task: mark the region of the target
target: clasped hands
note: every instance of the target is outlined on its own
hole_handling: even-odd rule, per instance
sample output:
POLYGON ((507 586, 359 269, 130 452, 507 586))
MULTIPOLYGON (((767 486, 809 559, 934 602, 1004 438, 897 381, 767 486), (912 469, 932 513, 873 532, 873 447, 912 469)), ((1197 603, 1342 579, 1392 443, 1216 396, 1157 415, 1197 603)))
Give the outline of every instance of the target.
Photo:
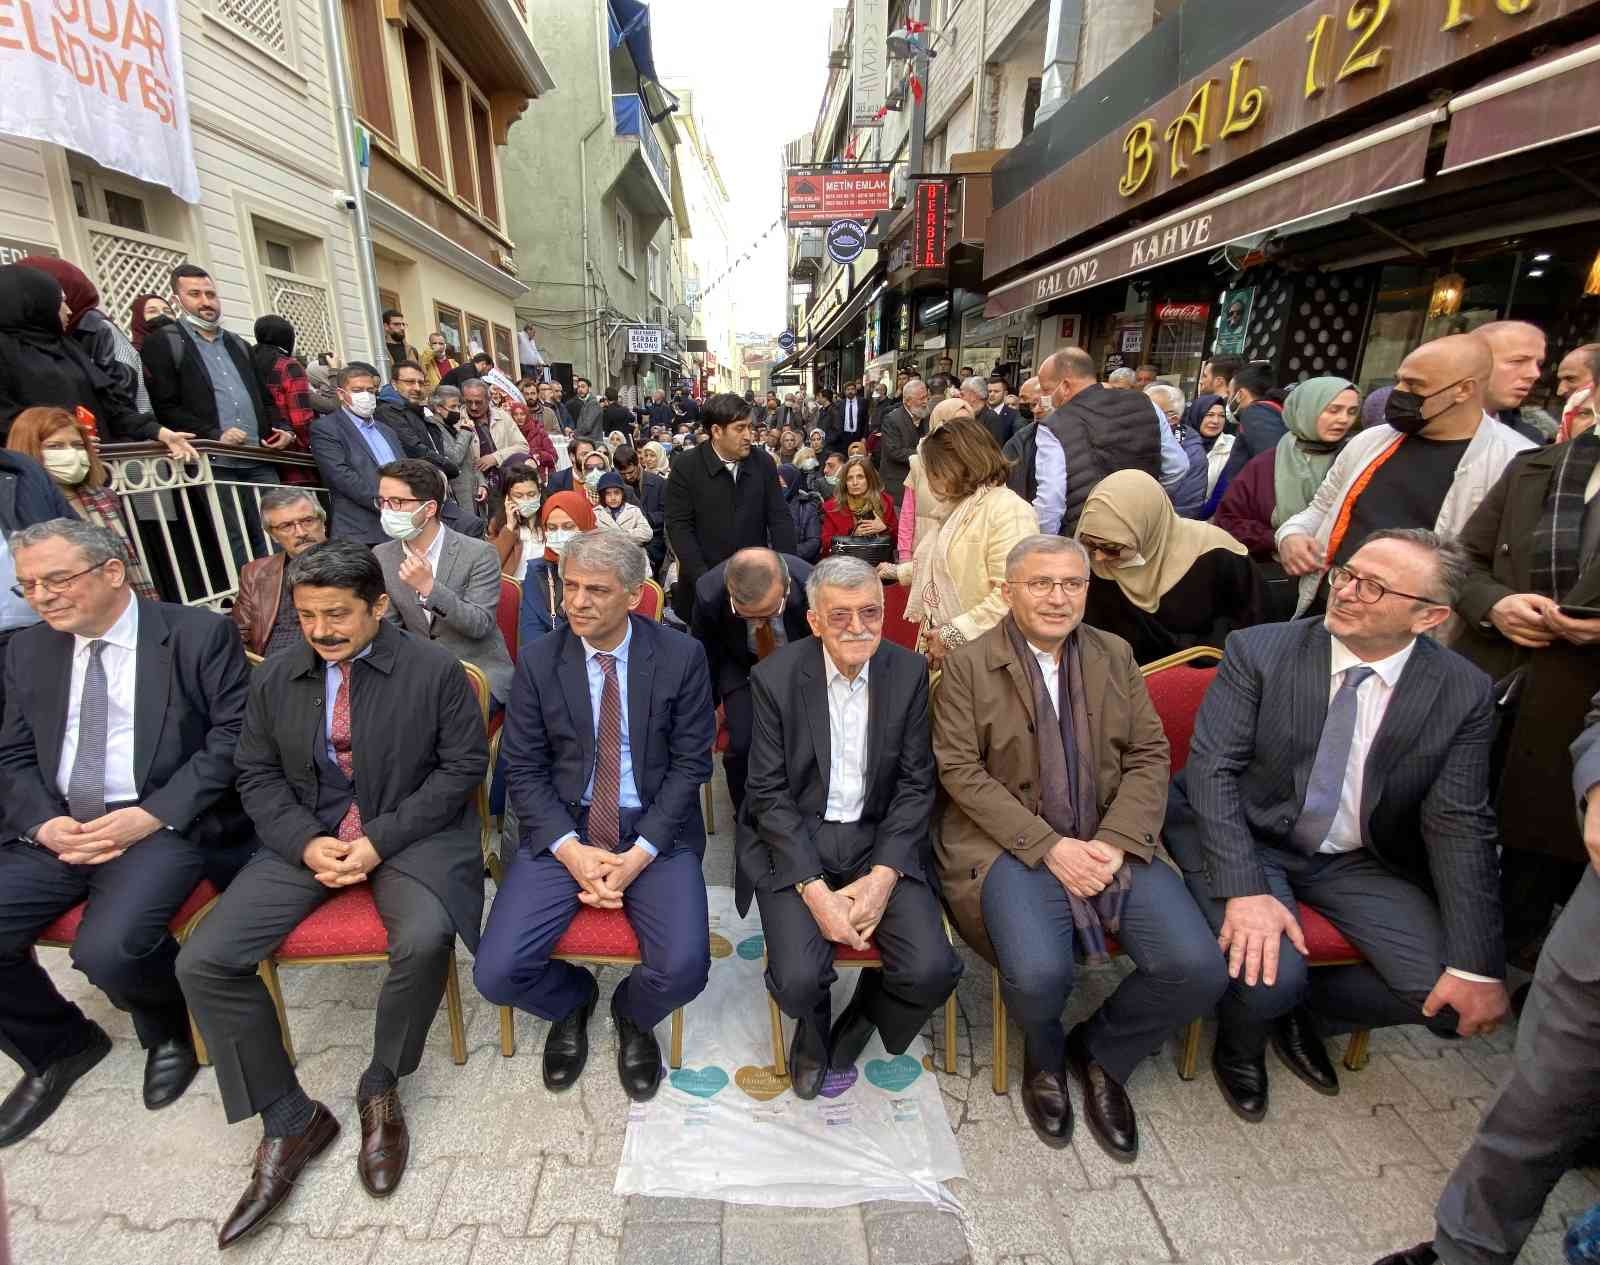
POLYGON ((887 902, 899 879, 897 871, 886 865, 874 865, 867 873, 836 890, 829 888, 825 880, 810 881, 803 890, 802 898, 826 940, 860 950, 865 950, 883 915, 887 902))
POLYGON ((162 828, 163 823, 144 809, 134 806, 114 810, 83 824, 67 815, 47 820, 34 833, 35 840, 67 864, 98 865, 118 858, 129 848, 162 828))
POLYGON ((365 881, 372 870, 381 863, 381 859, 370 839, 363 835, 354 840, 344 841, 332 836, 317 836, 307 844, 302 855, 303 863, 311 870, 318 881, 327 887, 337 889, 365 881))
POLYGON ((1051 848, 1044 858, 1044 864, 1068 892, 1081 899, 1089 899, 1104 890, 1123 863, 1124 853, 1120 848, 1099 840, 1085 841, 1062 837, 1051 848))
POLYGON ((625 891, 653 858, 647 850, 636 845, 623 852, 614 852, 570 839, 555 854, 579 885, 578 899, 582 904, 601 909, 621 909, 625 891))

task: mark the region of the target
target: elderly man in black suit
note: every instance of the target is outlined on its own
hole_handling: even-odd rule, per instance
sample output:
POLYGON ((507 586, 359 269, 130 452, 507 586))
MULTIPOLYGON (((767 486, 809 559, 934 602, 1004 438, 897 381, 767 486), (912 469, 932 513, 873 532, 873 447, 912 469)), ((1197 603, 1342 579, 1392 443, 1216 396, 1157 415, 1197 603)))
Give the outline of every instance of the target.
POLYGON ((389 605, 381 565, 369 549, 351 541, 330 541, 293 560, 286 577, 307 640, 256 668, 237 751, 239 792, 265 846, 257 853, 188 941, 178 959, 178 976, 215 1065, 224 1110, 230 1124, 260 1114, 264 1133, 252 1178, 218 1235, 221 1249, 258 1227, 289 1194, 305 1166, 332 1143, 340 1128, 330 1110, 304 1093, 284 1049, 273 1003, 256 968, 306 916, 346 888, 365 883, 387 933, 388 971, 377 1004, 373 1054, 354 1094, 362 1130, 357 1172, 370 1195, 393 1193, 405 1172, 410 1139, 398 1092, 398 1079, 415 1071, 445 988, 456 936, 476 947, 483 904, 482 861, 472 799, 488 768, 487 744, 481 712, 458 660, 450 652, 383 619, 389 605))
POLYGON ((930 742, 926 661, 882 638, 885 599, 874 570, 855 558, 829 558, 816 565, 808 578, 808 620, 815 637, 789 644, 759 664, 751 676, 754 722, 745 804, 738 825, 736 903, 742 915, 754 894, 760 909, 768 956, 767 984, 781 1009, 797 1020, 788 1063, 796 1097, 815 1098, 828 1068, 851 1067, 876 1031, 891 1055, 903 1052, 956 985, 963 969, 943 930, 940 903, 931 875, 929 825, 934 806, 935 765, 930 742), (882 955, 882 970, 863 971, 851 1002, 830 1029, 835 945, 864 949, 873 942, 882 955))
POLYGON ((1230 988, 1223 998, 1213 1069, 1226 1098, 1242 1119, 1259 1121, 1268 1106, 1264 1052, 1269 1036, 1288 1068, 1322 1093, 1337 1093, 1338 1082, 1317 1030, 1318 1017, 1336 1029, 1422 1023, 1464 1036, 1493 1031, 1508 1010, 1493 812, 1488 802, 1488 764, 1494 705, 1489 677, 1426 635, 1447 620, 1468 571, 1464 550, 1428 530, 1408 529, 1372 533, 1346 565, 1332 568, 1326 619, 1262 626, 1229 636, 1221 668, 1199 711, 1187 768, 1173 784, 1165 838, 1229 957, 1230 988), (1306 943, 1294 911, 1297 899, 1316 907, 1362 953, 1364 963, 1306 973, 1306 943))
POLYGON ((771 455, 753 445, 751 406, 735 393, 713 395, 702 412, 710 440, 682 453, 673 464, 667 490, 666 525, 668 538, 681 569, 673 595, 674 610, 686 626, 691 621, 696 587, 701 576, 742 548, 765 547, 793 555, 797 549, 796 533, 771 455))
POLYGON ((375 417, 380 379, 376 368, 361 362, 350 362, 338 372, 338 392, 342 407, 337 412, 315 418, 311 425, 310 445, 320 473, 333 503, 329 539, 354 540, 373 546, 387 539, 376 502, 380 467, 405 457, 404 444, 393 429, 375 417))
POLYGON ((14 634, 6 656, 6 712, 0 739, 0 815, 0 1045, 25 1072, 0 1108, 0 1147, 16 1142, 45 1122, 73 1084, 112 1048, 106 1033, 60 995, 31 952, 37 935, 58 916, 86 899, 88 904, 72 953, 73 964, 128 1013, 147 1052, 143 1101, 152 1110, 177 1100, 198 1070, 174 965, 178 950, 168 923, 206 873, 224 882, 254 844, 233 790, 234 754, 244 710, 248 672, 241 644, 228 620, 211 612, 136 598, 128 582, 124 546, 114 534, 73 517, 25 527, 8 538, 20 590, 43 621, 14 634))
POLYGON ((930 398, 929 389, 920 379, 911 379, 906 384, 898 406, 883 413, 880 421, 881 445, 876 459, 885 491, 898 509, 909 470, 909 462, 926 430, 928 418, 936 401, 930 398))
POLYGON ((750 673, 757 664, 780 647, 812 635, 807 618, 806 584, 813 568, 799 557, 753 547, 741 551, 700 578, 690 629, 706 650, 715 702, 721 706, 730 744, 724 755, 724 770, 735 814, 743 804, 752 728, 750 673))

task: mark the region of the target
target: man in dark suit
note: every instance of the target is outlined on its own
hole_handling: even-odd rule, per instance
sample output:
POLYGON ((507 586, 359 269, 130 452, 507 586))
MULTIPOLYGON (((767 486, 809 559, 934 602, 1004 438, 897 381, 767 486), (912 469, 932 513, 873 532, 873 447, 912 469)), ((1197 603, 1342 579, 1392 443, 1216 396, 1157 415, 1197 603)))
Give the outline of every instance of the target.
POLYGON ((724 771, 735 814, 743 804, 752 730, 750 674, 755 665, 782 646, 811 636, 805 591, 812 566, 799 557, 754 547, 739 552, 701 577, 689 629, 706 650, 715 704, 722 706, 730 743, 724 755, 724 771))
POLYGON ((753 445, 750 406, 735 393, 713 395, 703 412, 710 439, 683 453, 673 464, 667 492, 666 519, 668 537, 681 571, 673 595, 674 610, 686 626, 691 621, 697 582, 706 572, 742 548, 765 547, 793 555, 798 547, 795 530, 772 457, 753 445))
POLYGON ((745 804, 738 825, 737 906, 743 914, 753 893, 759 905, 768 954, 767 984, 781 1010, 798 1020, 788 1059, 792 1086, 798 1098, 814 1098, 829 1067, 845 1069, 855 1064, 876 1030, 890 1054, 902 1053, 954 988, 963 969, 943 930, 939 899, 931 877, 929 827, 934 805, 935 764, 929 742, 927 663, 919 656, 882 639, 884 597, 877 574, 860 560, 829 557, 813 568, 807 584, 812 638, 790 644, 758 665, 751 677, 754 723, 745 804), (835 1024, 830 1024, 835 945, 863 949, 875 942, 883 969, 862 972, 854 996, 835 1024))
POLYGON ((927 419, 932 409, 928 388, 919 378, 907 380, 900 405, 883 413, 880 425, 881 441, 877 463, 884 490, 898 508, 901 500, 905 481, 909 472, 909 461, 926 430, 927 419))
POLYGON ((1230 636, 1220 670, 1199 711, 1187 768, 1173 784, 1165 837, 1228 956, 1232 982, 1220 1006, 1214 1072, 1231 1106, 1244 1120, 1259 1121, 1268 1105, 1264 1051, 1269 1037, 1289 1069, 1322 1093, 1337 1093, 1338 1082, 1317 1030, 1318 1017, 1335 1030, 1422 1023, 1464 1036, 1493 1031, 1507 1011, 1494 816, 1487 799, 1493 700, 1490 678, 1426 634, 1444 623, 1465 579, 1467 560, 1460 547, 1424 529, 1375 532, 1348 561, 1332 570, 1326 619, 1260 626, 1230 636), (1298 899, 1323 912, 1366 960, 1359 965, 1306 972, 1306 942, 1294 911, 1298 899))
POLYGON ((239 639, 226 619, 206 611, 137 599, 128 582, 123 545, 113 534, 73 517, 26 527, 9 538, 18 584, 43 621, 15 634, 6 661, 7 708, 0 738, 0 916, 0 1047, 23 1067, 24 1076, 0 1106, 0 1147, 19 1141, 49 1118, 72 1085, 112 1049, 107 1033, 61 996, 31 952, 36 938, 55 918, 86 899, 88 906, 71 952, 74 965, 132 1018, 145 1055, 144 1102, 153 1110, 181 1096, 198 1069, 174 965, 178 950, 168 923, 205 875, 224 883, 255 844, 232 791, 234 753, 244 709, 248 671, 239 639))
POLYGON ((567 545, 561 564, 567 625, 522 649, 503 731, 507 785, 520 830, 519 849, 496 898, 475 963, 476 987, 495 1005, 513 1005, 552 1022, 542 1062, 546 1088, 568 1090, 581 1074, 588 1054, 587 1026, 599 995, 594 977, 581 967, 549 957, 581 906, 623 910, 638 939, 641 962, 615 990, 610 1010, 618 1032, 617 1067, 623 1089, 635 1101, 648 1101, 657 1091, 662 1060, 653 1028, 703 990, 710 969, 707 901, 701 863, 706 839, 698 792, 710 776, 715 719, 704 653, 696 642, 632 612, 638 603, 649 566, 643 550, 618 532, 598 531, 578 536, 567 545))
POLYGON ((1009 441, 1019 424, 1017 409, 1005 402, 1010 390, 1010 384, 1002 374, 993 374, 988 378, 986 390, 986 414, 980 414, 980 420, 984 420, 1002 447, 1009 441))
POLYGON ((455 937, 475 947, 482 915, 482 858, 472 799, 489 766, 482 714, 458 662, 448 651, 389 624, 383 572, 372 552, 354 541, 330 541, 295 559, 287 575, 307 641, 281 652, 255 670, 237 753, 239 792, 264 844, 178 955, 177 974, 214 1063, 226 1117, 231 1124, 261 1114, 264 1134, 249 1184, 218 1235, 222 1249, 261 1224, 290 1193, 303 1168, 332 1142, 340 1128, 331 1111, 305 1094, 282 1045, 275 1007, 256 968, 304 918, 347 887, 366 883, 385 929, 389 967, 377 1004, 373 1055, 355 1091, 362 1134, 357 1170, 369 1194, 390 1195, 404 1176, 410 1138, 398 1094, 398 1079, 416 1070, 451 967, 455 937))
POLYGON ((851 443, 866 439, 869 429, 869 414, 866 400, 859 397, 857 383, 848 382, 844 385, 842 398, 836 401, 820 421, 825 431, 825 442, 828 450, 845 453, 851 443))
POLYGON ((355 540, 372 546, 386 540, 377 506, 379 467, 404 457, 404 444, 391 428, 375 418, 379 377, 376 369, 362 362, 350 362, 338 372, 338 391, 342 407, 338 412, 315 418, 311 426, 311 450, 332 500, 332 521, 328 536, 334 540, 355 540))

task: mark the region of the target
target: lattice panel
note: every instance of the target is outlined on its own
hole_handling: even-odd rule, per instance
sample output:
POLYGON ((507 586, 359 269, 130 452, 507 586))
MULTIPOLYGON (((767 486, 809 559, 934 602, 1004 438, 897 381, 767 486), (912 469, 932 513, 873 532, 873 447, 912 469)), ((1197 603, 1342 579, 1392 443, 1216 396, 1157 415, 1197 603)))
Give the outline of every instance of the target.
POLYGON ((1337 375, 1353 380, 1362 343, 1362 335, 1374 273, 1350 272, 1316 275, 1306 279, 1292 317, 1284 352, 1283 377, 1285 381, 1304 381, 1314 376, 1337 375))
POLYGON ((330 299, 326 287, 319 284, 268 273, 267 278, 271 310, 287 319, 296 331, 296 353, 308 362, 322 352, 336 350, 330 299))
POLYGON ((232 25, 247 38, 280 56, 287 56, 289 52, 286 19, 282 0, 215 0, 215 11, 218 16, 232 25))
POLYGON ((101 298, 101 307, 124 332, 128 331, 133 302, 142 293, 169 294, 171 289, 170 271, 188 259, 187 253, 181 247, 161 245, 143 238, 126 236, 114 230, 90 227, 88 233, 93 263, 101 298))

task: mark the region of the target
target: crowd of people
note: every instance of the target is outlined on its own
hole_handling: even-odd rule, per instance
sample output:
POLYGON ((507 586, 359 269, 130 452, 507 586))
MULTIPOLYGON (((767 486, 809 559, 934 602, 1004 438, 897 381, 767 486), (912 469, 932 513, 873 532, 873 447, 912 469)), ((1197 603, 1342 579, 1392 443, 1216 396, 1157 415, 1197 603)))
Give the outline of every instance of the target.
POLYGON ((1398 1023, 1470 1039, 1521 1015, 1514 1069, 1440 1201, 1438 1237, 1393 1261, 1512 1262, 1564 1169, 1593 1157, 1600 1092, 1594 981, 1600 862, 1600 459, 1593 404, 1600 345, 1576 347, 1558 362, 1559 421, 1530 404, 1547 348, 1534 326, 1502 321, 1415 347, 1379 392, 1333 376, 1279 385, 1267 365, 1212 359, 1189 394, 1150 365, 1101 376, 1082 349, 1057 350, 1020 384, 963 370, 795 395, 656 396, 635 411, 581 378, 568 401, 525 330, 519 382, 482 355, 458 365, 438 334, 419 358, 400 312, 387 312, 384 365, 302 363, 288 321, 263 316, 253 346, 223 328, 214 283, 192 264, 134 307, 126 337, 70 263, 29 260, 0 270, 0 639, 6 656, 0 752, 0 1045, 23 1073, 0 1107, 0 1147, 29 1136, 111 1048, 107 1034, 61 995, 31 950, 52 919, 87 900, 72 964, 130 1015, 146 1055, 144 1103, 157 1110, 181 1096, 199 1069, 188 1017, 209 1049, 229 1122, 260 1118, 258 1161, 218 1245, 262 1225, 340 1128, 296 1078, 258 965, 308 913, 362 885, 384 925, 389 953, 369 1064, 355 1075, 361 1181, 379 1198, 403 1180, 410 1146, 399 1083, 415 1070, 462 940, 483 997, 549 1021, 541 1074, 558 1092, 584 1073, 597 981, 553 951, 581 909, 622 909, 642 958, 612 995, 619 1081, 632 1101, 650 1100, 662 1077, 655 1027, 705 988, 710 957, 700 793, 719 745, 736 814, 737 906, 760 909, 770 994, 789 1018, 788 1088, 807 1101, 873 1041, 904 1052, 964 972, 942 919, 989 965, 1024 1036, 1021 1105, 1044 1146, 1072 1140, 1074 1077, 1093 1139, 1117 1162, 1140 1153, 1130 1075, 1193 1018, 1218 1016, 1211 1071, 1229 1109, 1253 1123, 1269 1109, 1267 1052, 1320 1093, 1339 1089, 1326 1037, 1398 1023), (242 563, 228 614, 162 601, 99 449, 137 438, 189 461, 197 438, 240 450, 212 460, 265 492, 227 526, 242 563), (1205 647, 1220 661, 1178 774, 1141 668, 1205 647), (1095 1014, 1068 1032, 1061 1021, 1079 969, 1121 953, 1133 964, 1095 1014), (475 798, 492 777, 511 808, 489 917, 475 798), (1310 971, 1301 903, 1319 910, 1360 954, 1359 963, 1310 971), (835 951, 872 947, 882 960, 834 1015, 835 951), (168 925, 203 878, 223 892, 180 950, 168 925), (318 483, 280 480, 273 450, 309 453, 318 483), (498 619, 508 578, 522 586, 516 656, 498 619))

